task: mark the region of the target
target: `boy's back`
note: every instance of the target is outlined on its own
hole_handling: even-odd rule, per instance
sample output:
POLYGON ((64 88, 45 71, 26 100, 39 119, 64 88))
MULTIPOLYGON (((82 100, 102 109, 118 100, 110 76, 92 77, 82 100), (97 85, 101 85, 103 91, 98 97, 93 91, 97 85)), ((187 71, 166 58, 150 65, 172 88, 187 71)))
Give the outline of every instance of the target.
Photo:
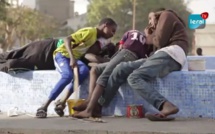
POLYGON ((133 52, 139 57, 137 58, 145 58, 147 54, 148 57, 149 55, 150 54, 152 50, 149 48, 151 48, 150 46, 146 44, 146 38, 145 34, 137 30, 130 30, 124 34, 120 42, 120 44, 123 44, 123 48, 128 49, 133 52))
MULTIPOLYGON (((80 59, 87 51, 96 41, 97 37, 97 32, 96 27, 85 27, 87 28, 83 28, 72 34, 71 35, 71 36, 74 41, 75 42, 72 42, 74 45, 72 49, 73 54, 76 59, 80 59)), ((64 41, 62 39, 58 41, 57 47, 59 47, 55 50, 54 54, 56 54, 58 52, 62 53, 62 55, 68 58, 69 58, 69 55, 66 48, 64 44, 64 41)))

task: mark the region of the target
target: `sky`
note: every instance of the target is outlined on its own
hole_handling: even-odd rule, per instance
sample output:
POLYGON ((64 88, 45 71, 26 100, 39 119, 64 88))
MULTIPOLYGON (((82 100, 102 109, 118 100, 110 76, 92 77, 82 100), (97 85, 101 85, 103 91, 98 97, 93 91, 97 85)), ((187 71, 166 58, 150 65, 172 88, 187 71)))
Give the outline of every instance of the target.
MULTIPOLYGON (((188 8, 190 8, 191 9, 193 13, 197 14, 201 14, 203 12, 208 12, 209 14, 209 16, 207 20, 207 23, 214 23, 215 25, 215 0, 183 0, 186 1, 190 1, 190 5, 189 3, 188 8)), ((88 1, 86 0, 75 0, 75 12, 78 12, 80 14, 86 13, 87 9, 88 1)), ((24 1, 25 5, 27 5, 33 8, 35 7, 35 0, 25 0, 20 0, 20 3, 24 3, 22 2, 24 1)))

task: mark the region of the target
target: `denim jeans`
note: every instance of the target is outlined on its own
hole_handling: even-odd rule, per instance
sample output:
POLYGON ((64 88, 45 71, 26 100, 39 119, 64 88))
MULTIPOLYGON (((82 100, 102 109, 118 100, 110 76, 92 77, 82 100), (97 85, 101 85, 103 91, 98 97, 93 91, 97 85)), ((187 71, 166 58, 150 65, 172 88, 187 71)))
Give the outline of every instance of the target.
MULTIPOLYGON (((125 62, 123 62, 116 66, 110 76, 108 80, 108 82, 103 94, 100 98, 98 102, 103 106, 108 106, 109 104, 116 94, 119 88, 122 84, 127 82, 127 79, 130 74, 135 70, 139 68, 145 61, 147 59, 138 59, 140 60, 125 62)), ((99 71, 99 69, 95 71, 99 74, 101 71, 101 67, 99 71)))
MULTIPOLYGON (((57 53, 55 57, 54 58, 55 65, 58 71, 60 72, 61 76, 60 80, 57 83, 51 92, 49 98, 51 100, 55 100, 67 85, 68 85, 68 88, 71 93, 73 92, 73 71, 70 66, 70 59, 65 57, 60 53, 57 53)), ((77 60, 78 69, 79 73, 79 84, 81 85, 84 80, 88 77, 89 71, 88 67, 81 61, 79 60, 77 60)))
POLYGON ((103 67, 104 65, 98 65, 98 67, 99 69, 99 66, 102 66, 103 70, 104 69, 100 76, 99 76, 97 80, 97 84, 102 85, 100 86, 106 87, 106 85, 108 81, 109 77, 111 74, 113 70, 116 66, 122 62, 131 61, 137 60, 138 59, 136 55, 132 52, 126 49, 121 49, 123 50, 118 51, 108 63, 103 63, 107 66, 104 68, 103 67))
POLYGON ((150 58, 146 60, 146 62, 137 69, 130 74, 127 80, 128 80, 128 83, 131 87, 134 90, 142 97, 156 108, 159 110, 161 109, 161 106, 167 99, 158 92, 157 90, 153 89, 149 83, 151 81, 157 77, 163 77, 167 75, 171 72, 174 71, 178 71, 181 69, 181 65, 173 59, 167 53, 160 51, 150 57, 150 58))
POLYGON ((149 83, 149 82, 153 80, 157 77, 163 77, 173 71, 178 71, 181 69, 181 65, 169 56, 167 53, 161 51, 151 56, 151 57, 145 60, 143 59, 131 62, 127 62, 122 63, 116 67, 113 71, 113 72, 109 78, 107 86, 103 95, 100 97, 99 102, 101 105, 106 106, 108 105, 117 92, 119 87, 127 80, 132 89, 134 90, 142 97, 156 108, 159 109, 163 102, 167 100, 165 97, 160 94, 157 90, 153 89, 149 83))

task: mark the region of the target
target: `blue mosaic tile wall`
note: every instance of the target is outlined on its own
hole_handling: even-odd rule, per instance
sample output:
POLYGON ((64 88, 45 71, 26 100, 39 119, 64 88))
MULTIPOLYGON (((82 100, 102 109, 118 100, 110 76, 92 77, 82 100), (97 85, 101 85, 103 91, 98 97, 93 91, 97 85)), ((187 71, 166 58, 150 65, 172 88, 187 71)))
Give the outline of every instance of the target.
MULTIPOLYGON (((162 79, 157 79, 152 83, 153 88, 157 90, 180 108, 180 112, 175 116, 182 117, 210 117, 215 118, 215 71, 196 71, 194 72, 183 71, 179 72, 175 72, 170 74, 166 77, 162 79)), ((60 77, 60 75, 55 71, 36 71, 32 72, 27 72, 14 75, 10 75, 0 72, 0 111, 5 112, 13 107, 18 107, 20 112, 35 113, 36 109, 46 100, 51 90, 54 86, 60 77)), ((103 109, 103 114, 111 116, 114 115, 122 116, 126 114, 126 106, 132 104, 143 104, 146 111, 157 111, 137 94, 126 84, 123 84, 120 89, 118 93, 114 99, 109 107, 103 109)), ((88 91, 88 79, 81 86, 81 90, 80 94, 81 98, 86 98, 88 91)), ((50 114, 54 114, 54 104, 51 104, 48 113, 50 114)))
MULTIPOLYGON (((157 80, 152 83, 154 89, 157 90, 169 100, 176 104, 180 108, 180 112, 175 116, 184 117, 211 117, 215 118, 215 71, 197 71, 193 72, 183 71, 178 72, 174 72, 170 74, 166 77, 162 79, 158 78, 157 80)), ((156 112, 156 110, 137 94, 126 84, 125 84, 119 89, 119 93, 118 93, 109 107, 103 109, 103 113, 106 115, 117 115, 119 116, 126 115, 126 106, 132 104, 143 104, 146 111, 152 112, 156 112)), ((81 95, 84 99, 87 93, 86 89, 88 89, 87 87, 83 87, 81 91, 81 95)))

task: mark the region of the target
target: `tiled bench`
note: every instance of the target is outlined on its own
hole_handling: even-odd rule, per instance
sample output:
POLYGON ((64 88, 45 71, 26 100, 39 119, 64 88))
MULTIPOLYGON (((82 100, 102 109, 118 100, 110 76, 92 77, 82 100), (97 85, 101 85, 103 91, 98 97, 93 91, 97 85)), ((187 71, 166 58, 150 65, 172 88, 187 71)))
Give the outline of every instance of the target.
MULTIPOLYGON (((211 117, 215 118, 215 71, 197 71, 193 72, 183 71, 178 71, 170 74, 166 77, 162 79, 158 79, 152 83, 154 88, 158 90, 165 96, 170 100, 180 107, 180 111, 176 116, 185 117, 211 117)), ((7 112, 10 108, 17 107, 19 108, 19 112, 35 113, 36 109, 46 100, 51 90, 60 77, 60 75, 55 71, 35 71, 33 72, 27 72, 14 75, 11 75, 0 72, 0 110, 3 112, 7 112)), ((120 88, 119 92, 112 102, 109 108, 103 108, 103 114, 106 115, 119 115, 117 116, 125 115, 126 111, 126 106, 130 104, 143 104, 146 110, 149 111, 154 110, 151 105, 150 105, 133 92, 130 87, 126 83, 120 88)), ((88 83, 87 79, 81 87, 81 98, 85 98, 87 95, 88 83)), ((49 109, 49 114, 54 114, 54 105, 52 104, 49 109)))

